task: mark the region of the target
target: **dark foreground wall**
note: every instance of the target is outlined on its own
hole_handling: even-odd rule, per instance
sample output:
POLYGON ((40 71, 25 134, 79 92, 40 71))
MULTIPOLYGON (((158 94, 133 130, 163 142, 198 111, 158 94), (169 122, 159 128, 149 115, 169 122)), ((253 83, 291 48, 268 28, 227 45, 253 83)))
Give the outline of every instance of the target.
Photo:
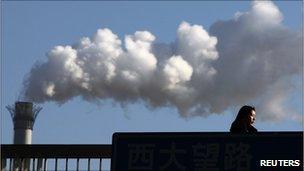
POLYGON ((112 150, 111 171, 117 171, 138 170, 142 171, 149 170, 169 170, 176 171, 180 170, 185 171, 195 170, 210 171, 225 170, 229 171, 244 170, 303 170, 303 132, 261 132, 255 135, 241 135, 219 132, 205 132, 201 133, 114 133, 113 138, 112 150))

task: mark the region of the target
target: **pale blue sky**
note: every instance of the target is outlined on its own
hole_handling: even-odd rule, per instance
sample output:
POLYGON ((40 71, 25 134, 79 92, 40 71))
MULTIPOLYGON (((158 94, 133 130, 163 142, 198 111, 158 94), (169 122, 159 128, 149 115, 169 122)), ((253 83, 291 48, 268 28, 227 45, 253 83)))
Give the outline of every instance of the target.
MULTIPOLYGON (((153 2, 128 1, 124 2, 119 1, 113 2, 100 1, 86 2, 59 1, 47 2, 32 1, 28 2, 17 1, 13 2, 5 1, 1 3, 3 11, 2 21, 2 68, 2 115, 1 126, 2 134, 1 143, 12 143, 13 133, 13 125, 9 114, 4 107, 15 102, 22 87, 22 81, 35 62, 45 60, 45 53, 57 45, 68 45, 73 44, 85 36, 91 37, 99 28, 109 28, 121 38, 138 30, 148 30, 156 36, 156 42, 170 42, 175 40, 177 27, 183 21, 201 25, 207 30, 215 21, 231 19, 237 11, 247 11, 250 7, 250 1, 217 2, 202 1, 184 2, 180 1, 164 2, 157 1, 153 2)), ((61 106, 54 103, 48 103, 40 104, 43 108, 34 126, 33 143, 44 143, 48 144, 57 143, 75 144, 80 143, 91 144, 107 144, 111 143, 112 134, 117 131, 173 131, 188 132, 211 131, 228 131, 231 123, 240 106, 236 106, 219 115, 212 115, 206 118, 198 117, 185 119, 180 117, 176 109, 172 108, 161 108, 150 111, 143 103, 139 102, 128 106, 125 110, 111 101, 105 101, 98 105, 87 103, 80 98, 76 98, 61 106)), ((301 1, 277 1, 275 3, 284 15, 284 24, 294 30, 300 30, 301 22, 301 1)), ((255 126, 262 131, 277 131, 302 130, 302 122, 284 121, 279 123, 258 121, 255 126)), ((303 102, 299 95, 294 101, 299 110, 303 102)), ((296 92, 301 95, 304 92, 296 92)), ((257 118, 259 113, 257 108, 257 118)))

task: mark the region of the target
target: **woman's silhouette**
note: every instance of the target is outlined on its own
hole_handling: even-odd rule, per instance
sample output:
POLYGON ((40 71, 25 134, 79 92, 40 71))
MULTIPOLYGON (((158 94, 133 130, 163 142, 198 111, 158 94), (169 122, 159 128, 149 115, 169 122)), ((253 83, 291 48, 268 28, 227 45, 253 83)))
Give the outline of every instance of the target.
POLYGON ((251 106, 243 106, 239 111, 236 118, 232 124, 231 125, 230 132, 233 133, 256 133, 257 131, 257 129, 251 125, 254 123, 256 115, 255 110, 255 108, 251 106))

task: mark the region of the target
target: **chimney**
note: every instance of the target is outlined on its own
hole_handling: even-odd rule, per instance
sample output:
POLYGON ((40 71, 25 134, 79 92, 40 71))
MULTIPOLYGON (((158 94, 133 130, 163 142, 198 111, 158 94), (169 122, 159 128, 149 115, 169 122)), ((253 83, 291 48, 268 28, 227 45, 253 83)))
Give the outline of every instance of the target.
POLYGON ((14 144, 31 144, 32 142, 32 133, 35 120, 38 114, 42 108, 34 105, 30 102, 22 102, 18 101, 20 102, 16 102, 14 106, 8 106, 6 107, 10 113, 13 121, 14 127, 14 144))

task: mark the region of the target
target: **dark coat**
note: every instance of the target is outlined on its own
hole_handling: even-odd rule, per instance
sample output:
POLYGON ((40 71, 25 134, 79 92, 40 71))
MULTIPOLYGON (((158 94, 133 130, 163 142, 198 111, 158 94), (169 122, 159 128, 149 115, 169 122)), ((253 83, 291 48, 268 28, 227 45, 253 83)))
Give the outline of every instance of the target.
POLYGON ((239 123, 235 121, 231 124, 230 132, 233 133, 244 133, 253 134, 258 132, 256 128, 252 126, 253 125, 248 126, 244 123, 239 123))

